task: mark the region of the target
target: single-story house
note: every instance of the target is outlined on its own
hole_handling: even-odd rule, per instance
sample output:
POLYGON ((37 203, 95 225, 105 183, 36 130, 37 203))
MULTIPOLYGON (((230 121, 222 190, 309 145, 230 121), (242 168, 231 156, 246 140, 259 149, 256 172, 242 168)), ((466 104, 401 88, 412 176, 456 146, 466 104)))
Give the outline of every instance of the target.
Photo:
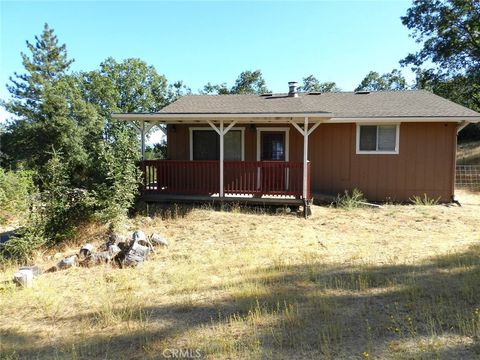
POLYGON ((156 113, 115 113, 114 119, 136 122, 142 138, 142 148, 144 153, 145 135, 154 125, 164 124, 163 129, 167 137, 167 160, 144 161, 144 195, 153 200, 203 200, 212 199, 290 204, 298 203, 307 205, 316 194, 338 194, 358 187, 370 201, 407 201, 415 195, 437 198, 446 203, 454 198, 454 188, 457 133, 469 123, 480 121, 480 114, 476 112, 424 90, 371 92, 367 91, 322 93, 316 92, 298 93, 295 82, 289 82, 289 93, 252 95, 191 95, 182 97, 156 113))

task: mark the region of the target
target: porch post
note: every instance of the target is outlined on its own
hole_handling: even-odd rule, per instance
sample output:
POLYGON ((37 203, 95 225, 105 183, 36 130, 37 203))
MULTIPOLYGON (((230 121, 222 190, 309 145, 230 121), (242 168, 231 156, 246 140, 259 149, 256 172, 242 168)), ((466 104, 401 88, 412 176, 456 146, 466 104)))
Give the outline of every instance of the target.
POLYGON ((309 118, 305 116, 304 121, 304 131, 303 129, 304 141, 303 162, 303 199, 308 201, 307 196, 307 173, 308 151, 308 140, 309 136, 308 127, 309 118))
POLYGON ((224 196, 224 134, 224 121, 220 119, 220 165, 219 163, 220 171, 220 184, 219 195, 222 199, 224 196))
POLYGON ((139 126, 134 123, 133 124, 138 134, 140 135, 141 139, 141 156, 142 162, 145 158, 145 137, 148 132, 157 124, 153 123, 149 123, 146 127, 145 125, 145 121, 141 119, 141 126, 139 126))
POLYGON ((145 160, 145 121, 142 121, 142 125, 140 130, 141 136, 141 157, 142 161, 145 160))
POLYGON ((224 135, 228 133, 228 132, 238 121, 233 121, 224 129, 224 120, 220 120, 219 128, 216 127, 211 120, 207 120, 207 122, 212 128, 216 132, 217 132, 220 137, 220 145, 219 174, 219 197, 224 197, 224 135))
POLYGON ((295 127, 304 138, 304 143, 303 166, 303 187, 302 185, 303 190, 302 195, 304 200, 307 201, 307 192, 308 194, 307 187, 308 183, 307 179, 308 171, 308 138, 311 133, 321 124, 321 121, 317 122, 309 129, 308 128, 309 122, 309 118, 305 116, 304 121, 304 130, 296 123, 292 120, 290 120, 291 125, 295 127))

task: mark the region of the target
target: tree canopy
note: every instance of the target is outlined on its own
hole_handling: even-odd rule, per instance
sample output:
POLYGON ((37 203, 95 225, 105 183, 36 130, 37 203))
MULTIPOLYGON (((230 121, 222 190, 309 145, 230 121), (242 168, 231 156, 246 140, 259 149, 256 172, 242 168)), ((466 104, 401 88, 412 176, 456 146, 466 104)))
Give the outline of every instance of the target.
POLYGON ((447 0, 443 1, 433 0, 415 0, 412 7, 408 9, 406 16, 401 17, 402 23, 412 31, 412 36, 418 43, 422 43, 422 49, 418 52, 409 54, 401 63, 405 65, 413 65, 417 67, 429 61, 433 63, 439 72, 448 72, 452 75, 476 72, 480 70, 480 2, 476 0, 447 0))
POLYGON ((7 84, 7 88, 11 95, 11 101, 5 104, 3 104, 8 111, 23 119, 34 116, 38 113, 38 107, 42 101, 42 92, 46 86, 53 83, 64 75, 74 61, 68 58, 65 44, 59 45, 57 37, 54 33, 54 30, 49 28, 48 24, 45 24, 41 36, 35 36, 35 44, 26 41, 26 45, 31 55, 21 52, 22 63, 27 73, 22 74, 14 73, 14 76, 10 77, 11 84, 7 84))
POLYGON ((53 148, 62 153, 68 154, 74 167, 80 167, 85 163, 87 156, 81 145, 83 135, 90 132, 92 128, 99 125, 97 115, 93 106, 85 101, 80 91, 75 85, 75 79, 66 73, 73 60, 68 58, 65 44, 59 45, 53 30, 46 24, 40 37, 35 37, 36 41, 34 45, 27 41, 27 47, 30 51, 30 55, 21 54, 25 70, 25 74, 16 74, 10 78, 12 84, 7 86, 12 98, 3 104, 8 111, 16 115, 16 119, 8 124, 5 132, 2 136, 2 149, 3 161, 8 161, 11 166, 21 163, 30 168, 38 168, 46 164, 49 159, 53 148))
POLYGON ((408 89, 407 83, 405 78, 399 70, 393 69, 390 73, 386 73, 381 75, 377 72, 373 71, 370 71, 356 88, 355 91, 375 91, 398 90, 404 90, 408 89))
MULTIPOLYGON (((411 36, 423 47, 417 52, 408 54, 400 63, 404 66, 412 65, 413 70, 417 72, 417 88, 423 88, 477 111, 480 111, 480 2, 476 0, 415 0, 412 7, 407 10, 407 14, 401 18, 403 24, 412 31, 411 36)), ((480 137, 480 125, 469 125, 460 135, 466 138, 480 137)))
POLYGON ((204 94, 259 94, 266 93, 270 92, 266 86, 266 83, 260 70, 250 71, 248 70, 241 73, 236 80, 234 85, 229 89, 226 83, 216 84, 207 83, 204 87, 200 92, 204 94))
MULTIPOLYGON (((116 111, 133 112, 143 112, 158 111, 178 96, 190 90, 180 81, 169 85, 165 77, 157 72, 155 68, 138 59, 127 59, 119 63, 110 57, 101 63, 99 69, 88 72, 70 73, 69 67, 73 60, 68 58, 65 45, 60 45, 52 29, 46 26, 34 45, 26 42, 30 54, 22 54, 25 74, 12 76, 8 89, 12 98, 2 105, 15 116, 1 133, 2 167, 31 169, 36 174, 35 181, 42 197, 41 215, 31 225, 35 228, 26 227, 26 238, 33 236, 37 239, 39 235, 47 241, 55 241, 69 234, 76 224, 92 216, 111 219, 126 213, 134 201, 139 186, 139 171, 136 163, 139 158, 139 147, 137 135, 130 124, 111 120, 111 113, 116 111)), ((31 244, 38 242, 32 238, 31 244)))
POLYGON ((309 75, 303 79, 302 85, 297 89, 304 92, 337 92, 342 90, 337 86, 335 82, 321 82, 313 75, 309 75))

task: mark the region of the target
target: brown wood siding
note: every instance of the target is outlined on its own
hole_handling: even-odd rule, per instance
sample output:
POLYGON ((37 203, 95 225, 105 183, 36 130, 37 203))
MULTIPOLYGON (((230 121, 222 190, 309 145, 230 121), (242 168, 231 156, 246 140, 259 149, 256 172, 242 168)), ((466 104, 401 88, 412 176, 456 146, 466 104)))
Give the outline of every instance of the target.
POLYGON ((334 194, 355 188, 362 190, 367 198, 374 201, 390 200, 395 201, 407 201, 413 196, 426 194, 431 197, 440 197, 444 201, 449 201, 453 195, 454 187, 454 164, 455 158, 456 124, 452 123, 402 123, 400 127, 400 135, 399 154, 356 154, 356 124, 323 124, 310 136, 309 157, 312 167, 311 183, 313 192, 334 194))
MULTIPOLYGON (((400 128, 399 155, 386 155, 356 154, 356 124, 322 124, 312 134, 309 139, 309 159, 311 163, 311 189, 313 193, 337 194, 350 189, 359 188, 369 200, 376 201, 390 200, 395 201, 407 201, 414 195, 426 194, 431 197, 440 197, 444 201, 449 201, 453 195, 456 134, 456 123, 401 123, 400 128)), ((168 133, 168 158, 175 160, 189 160, 189 126, 199 126, 176 124, 175 131, 169 126, 168 133)), ((303 160, 303 138, 296 129, 290 126, 289 161, 299 162, 303 160)), ((241 124, 237 127, 245 127, 245 161, 256 161, 256 129, 248 124, 241 124)), ((271 125, 257 125, 265 128, 271 125)), ((277 125, 283 127, 288 125, 277 125)))

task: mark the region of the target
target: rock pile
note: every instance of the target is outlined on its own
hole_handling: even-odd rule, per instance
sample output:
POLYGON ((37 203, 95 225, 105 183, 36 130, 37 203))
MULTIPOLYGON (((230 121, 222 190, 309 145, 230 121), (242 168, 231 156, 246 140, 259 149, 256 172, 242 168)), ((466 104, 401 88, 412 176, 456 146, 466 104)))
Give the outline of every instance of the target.
MULTIPOLYGON (((121 268, 126 267, 134 267, 140 265, 147 259, 150 252, 155 252, 155 246, 168 247, 168 240, 159 234, 151 234, 148 238, 142 230, 136 230, 130 239, 118 234, 111 234, 105 244, 96 251, 92 244, 86 244, 81 247, 78 254, 74 254, 66 257, 61 260, 54 266, 45 271, 48 272, 53 272, 66 269, 75 266, 89 267, 102 264, 111 264, 121 268)), ((26 287, 30 287, 33 282, 33 278, 41 273, 39 267, 24 268, 19 268, 19 270, 14 276, 14 281, 19 285, 26 287)))

